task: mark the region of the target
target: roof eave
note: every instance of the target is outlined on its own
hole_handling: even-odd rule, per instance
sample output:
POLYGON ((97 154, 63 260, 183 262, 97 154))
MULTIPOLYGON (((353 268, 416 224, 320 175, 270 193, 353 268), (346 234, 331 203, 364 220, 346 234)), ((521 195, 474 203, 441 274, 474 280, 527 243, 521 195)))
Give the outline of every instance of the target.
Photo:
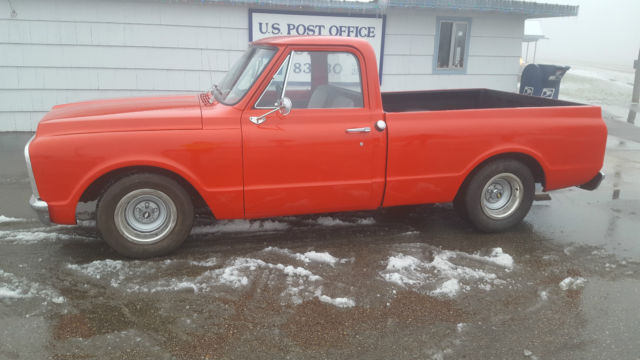
POLYGON ((368 2, 320 0, 199 0, 204 2, 215 3, 223 3, 233 5, 247 6, 259 8, 269 8, 287 10, 336 10, 354 13, 385 13, 388 8, 435 9, 449 11, 465 11, 519 15, 528 18, 562 17, 569 16, 577 16, 580 6, 539 3, 511 0, 385 0, 380 0, 368 2))

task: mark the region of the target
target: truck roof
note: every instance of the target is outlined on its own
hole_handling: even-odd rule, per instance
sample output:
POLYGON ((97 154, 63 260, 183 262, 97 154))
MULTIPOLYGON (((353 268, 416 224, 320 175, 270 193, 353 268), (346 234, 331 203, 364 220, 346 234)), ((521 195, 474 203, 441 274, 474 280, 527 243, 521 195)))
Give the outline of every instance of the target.
POLYGON ((333 45, 349 45, 358 48, 365 46, 370 46, 366 40, 352 37, 328 36, 303 36, 279 36, 269 37, 253 41, 252 43, 258 45, 333 45))

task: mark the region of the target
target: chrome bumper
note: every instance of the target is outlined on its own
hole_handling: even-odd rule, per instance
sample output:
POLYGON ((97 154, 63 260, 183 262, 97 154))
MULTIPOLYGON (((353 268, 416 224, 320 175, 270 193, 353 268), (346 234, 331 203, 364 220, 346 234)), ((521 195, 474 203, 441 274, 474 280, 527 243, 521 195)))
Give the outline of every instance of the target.
POLYGON ((36 198, 35 195, 32 195, 29 201, 31 207, 36 213, 39 219, 43 224, 47 225, 51 225, 50 216, 48 206, 46 202, 36 198))
POLYGON ((589 190, 594 190, 598 188, 605 177, 605 175, 601 172, 600 171, 597 175, 588 182, 582 185, 577 186, 582 189, 589 190))
POLYGON ((24 154, 29 177, 32 190, 32 194, 29 203, 32 208, 36 213, 40 221, 46 225, 50 225, 51 224, 49 211, 47 203, 39 198, 39 194, 35 180, 30 158, 29 147, 31 143, 34 139, 35 135, 26 143, 24 150, 24 154))

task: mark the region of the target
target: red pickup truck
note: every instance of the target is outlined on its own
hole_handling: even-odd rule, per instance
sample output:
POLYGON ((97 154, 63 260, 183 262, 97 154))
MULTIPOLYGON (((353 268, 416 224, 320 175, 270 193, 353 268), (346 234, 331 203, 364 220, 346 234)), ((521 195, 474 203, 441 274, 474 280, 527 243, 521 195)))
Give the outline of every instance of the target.
POLYGON ((44 222, 75 224, 77 202, 97 200, 96 219, 99 232, 114 249, 128 257, 147 257, 165 254, 177 248, 191 232, 195 208, 206 207, 216 219, 246 219, 287 215, 371 209, 411 204, 453 202, 457 212, 481 231, 502 231, 519 223, 530 210, 536 182, 548 190, 577 186, 592 190, 600 184, 607 132, 599 107, 483 89, 381 93, 374 51, 366 41, 349 38, 319 37, 274 37, 253 42, 222 80, 207 94, 89 101, 55 106, 39 123, 37 133, 24 148, 34 196, 29 201, 44 222))

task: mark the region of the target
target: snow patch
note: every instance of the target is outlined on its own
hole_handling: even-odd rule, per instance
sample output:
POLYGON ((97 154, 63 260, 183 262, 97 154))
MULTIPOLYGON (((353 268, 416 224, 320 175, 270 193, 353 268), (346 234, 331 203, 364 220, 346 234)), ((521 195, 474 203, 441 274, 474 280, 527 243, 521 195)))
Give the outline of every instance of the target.
POLYGON ((548 292, 545 290, 539 292, 539 297, 540 295, 541 300, 545 301, 548 300, 549 296, 548 292))
POLYGON ((202 234, 223 233, 246 232, 277 231, 285 230, 289 228, 289 224, 281 222, 269 220, 258 220, 254 221, 244 220, 221 220, 223 221, 218 221, 213 225, 194 227, 190 233, 195 235, 202 234))
POLYGON ((318 298, 321 302, 327 303, 338 307, 345 308, 351 307, 355 306, 355 301, 352 299, 344 297, 332 298, 328 296, 324 295, 319 295, 318 298))
POLYGON ((374 219, 370 217, 366 218, 362 218, 352 222, 344 221, 333 217, 323 216, 323 217, 316 218, 314 222, 319 225, 326 226, 342 226, 365 225, 372 225, 376 223, 374 219))
POLYGON ((442 284, 437 288, 431 292, 431 295, 436 296, 441 296, 454 297, 458 293, 460 289, 460 285, 458 279, 449 279, 442 284))
POLYGON ((261 269, 268 269, 280 271, 286 275, 285 281, 289 284, 297 283, 301 284, 308 280, 312 282, 321 280, 322 278, 303 268, 290 265, 276 264, 271 264, 259 259, 249 258, 237 258, 223 268, 213 270, 209 270, 196 277, 185 277, 181 279, 163 279, 150 284, 127 289, 129 291, 150 292, 169 291, 173 291, 185 289, 191 289, 195 292, 206 292, 217 286, 227 286, 233 288, 241 288, 247 286, 256 275, 256 270, 261 269))
POLYGON ((108 259, 102 260, 98 260, 85 264, 67 264, 66 268, 80 273, 92 279, 108 281, 112 287, 117 288, 124 284, 129 289, 136 289, 142 283, 158 273, 163 271, 172 266, 182 267, 186 264, 198 267, 212 267, 218 264, 217 259, 212 257, 204 260, 174 260, 170 259, 162 261, 142 261, 138 260, 130 261, 114 260, 108 259))
POLYGON ((87 276, 98 280, 105 279, 110 279, 110 286, 117 287, 129 277, 134 277, 139 278, 141 275, 153 273, 153 268, 149 266, 141 266, 143 262, 139 261, 134 261, 126 262, 118 260, 105 259, 107 260, 97 260, 87 264, 82 265, 68 264, 66 268, 82 273, 87 276))
MULTIPOLYGON (((253 283, 257 286, 279 291, 284 302, 299 304, 306 300, 317 298, 321 301, 342 308, 355 306, 355 301, 348 297, 332 297, 322 293, 322 277, 303 267, 289 264, 275 263, 252 257, 238 257, 230 259, 222 264, 215 258, 200 260, 128 261, 106 259, 98 260, 85 264, 67 264, 66 268, 119 290, 131 293, 148 293, 186 291, 201 293, 221 293, 228 292, 235 293, 253 283), (166 269, 174 270, 186 266, 196 270, 201 267, 202 271, 195 275, 165 275, 177 273, 166 269), (210 269, 206 267, 219 267, 210 269)), ((299 259, 305 263, 312 262, 334 264, 343 261, 327 253, 309 251, 303 254, 297 254, 285 249, 267 248, 266 251, 277 251, 299 259)))
POLYGON ((206 260, 200 261, 189 261, 190 264, 195 266, 208 267, 212 267, 218 265, 218 260, 215 258, 211 258, 206 260))
POLYGON ((510 255, 503 252, 502 248, 494 248, 488 256, 482 256, 477 253, 469 256, 475 259, 488 262, 510 269, 512 269, 514 265, 514 260, 510 255))
POLYGON ((75 235, 36 231, 25 231, 19 230, 17 231, 0 231, 0 241, 8 242, 8 243, 25 245, 47 241, 76 240, 93 240, 93 238, 75 235))
POLYGON ((307 263, 314 262, 328 264, 334 267, 336 263, 346 263, 352 259, 340 259, 334 256, 327 252, 323 252, 309 251, 302 254, 293 252, 288 249, 283 249, 276 247, 268 247, 263 250, 265 252, 272 252, 281 254, 295 259, 307 263))
POLYGON ((337 263, 339 259, 333 256, 327 252, 322 252, 310 251, 304 253, 303 256, 313 262, 327 263, 333 266, 337 263))
POLYGON ((618 86, 626 87, 631 89, 633 86, 633 73, 627 72, 614 71, 602 69, 594 69, 586 68, 578 69, 574 68, 569 71, 570 74, 582 77, 590 78, 599 80, 607 82, 609 84, 614 84, 618 86))
POLYGON ((53 289, 17 276, 11 273, 0 270, 0 298, 7 298, 11 299, 39 297, 57 304, 65 303, 66 299, 53 289))
MULTIPOLYGON (((213 287, 221 285, 236 288, 247 286, 251 277, 255 276, 254 271, 260 268, 278 270, 287 275, 287 280, 296 279, 300 282, 307 281, 317 281, 323 278, 302 267, 297 267, 292 265, 272 264, 259 259, 247 258, 236 258, 225 266, 218 269, 207 270, 197 276, 173 278, 165 277, 157 280, 149 279, 169 266, 174 266, 178 261, 166 260, 162 262, 107 260, 97 260, 90 263, 81 265, 71 264, 66 265, 68 269, 79 272, 91 278, 108 282, 113 288, 121 288, 129 292, 145 292, 174 291, 190 289, 195 292, 208 291, 213 287)), ((194 266, 210 267, 218 264, 216 259, 212 258, 204 261, 187 261, 194 266)))
POLYGON ((586 283, 586 279, 585 279, 581 277, 567 277, 559 283, 560 288, 565 291, 570 290, 577 290, 584 287, 586 283))
POLYGON ((512 257, 504 252, 500 248, 496 248, 491 251, 489 256, 482 256, 477 253, 469 254, 464 252, 434 249, 432 253, 432 261, 422 259, 422 250, 415 256, 403 254, 388 257, 386 269, 379 273, 383 279, 394 284, 427 293, 434 296, 453 297, 460 293, 468 290, 473 286, 489 291, 495 286, 502 286, 507 282, 499 278, 494 271, 510 271, 514 265, 512 257), (489 267, 493 268, 490 272, 489 267))
POLYGON ((9 217, 2 215, 0 215, 0 224, 5 223, 11 223, 22 222, 26 222, 26 219, 22 219, 18 218, 9 217))

